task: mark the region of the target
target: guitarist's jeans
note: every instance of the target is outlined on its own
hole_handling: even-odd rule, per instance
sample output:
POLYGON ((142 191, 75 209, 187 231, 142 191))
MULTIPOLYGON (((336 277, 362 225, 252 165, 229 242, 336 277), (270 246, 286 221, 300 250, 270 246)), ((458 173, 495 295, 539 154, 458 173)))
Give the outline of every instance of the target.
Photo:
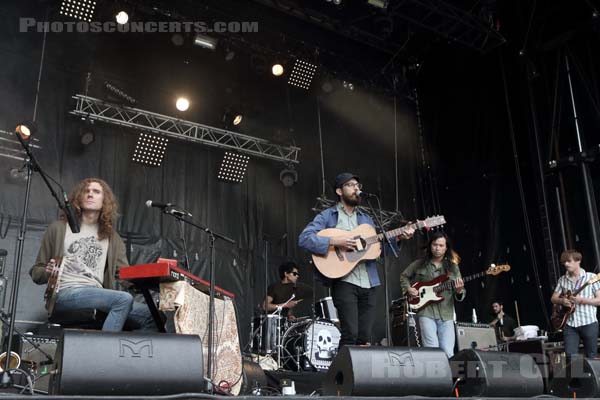
POLYGON ((446 321, 419 316, 418 320, 424 347, 430 347, 441 348, 447 355, 449 359, 454 355, 455 337, 455 330, 454 321, 450 320, 446 321))
POLYGON ((74 311, 86 309, 96 309, 108 313, 101 330, 106 331, 121 331, 126 322, 130 325, 132 329, 151 330, 157 330, 149 310, 146 304, 134 303, 132 295, 126 292, 101 288, 82 286, 84 287, 70 287, 59 291, 55 311, 64 312, 74 311))
POLYGON ((566 325, 564 329, 564 333, 565 353, 569 356, 571 356, 578 353, 580 338, 583 342, 585 357, 594 358, 597 356, 598 339, 599 326, 598 328, 598 322, 594 322, 594 323, 578 327, 577 328, 566 325))
POLYGON ((374 321, 376 302, 376 288, 364 288, 342 281, 335 281, 332 286, 332 295, 334 303, 338 313, 341 331, 340 346, 345 345, 365 344, 371 342, 371 332, 374 321))

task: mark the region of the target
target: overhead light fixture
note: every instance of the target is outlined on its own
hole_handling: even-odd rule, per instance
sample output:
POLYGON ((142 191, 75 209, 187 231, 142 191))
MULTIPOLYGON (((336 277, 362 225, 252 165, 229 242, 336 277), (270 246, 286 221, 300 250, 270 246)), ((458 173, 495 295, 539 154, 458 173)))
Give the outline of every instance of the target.
POLYGON ((91 22, 96 5, 96 1, 92 0, 62 0, 59 12, 60 14, 84 21, 91 22))
POLYGON ((128 104, 133 106, 137 103, 136 99, 117 86, 113 83, 105 81, 104 84, 104 91, 108 101, 109 100, 115 102, 122 103, 124 102, 128 104))
POLYGON ((218 174, 218 179, 229 182, 236 183, 240 183, 243 181, 249 162, 249 156, 232 152, 226 152, 222 161, 218 174))
POLYGON ((82 127, 80 127, 79 131, 80 143, 84 146, 86 146, 92 144, 95 140, 95 132, 93 128, 93 120, 90 120, 88 123, 84 122, 82 127))
POLYGON ((308 90, 309 89, 316 71, 317 67, 315 64, 309 63, 299 59, 296 60, 289 78, 287 84, 308 90))
POLYGON ((298 180, 298 172, 293 169, 285 169, 280 172, 280 181, 283 183, 284 187, 292 187, 298 180))
POLYGON ((367 3, 372 6, 378 8, 383 9, 387 9, 389 1, 387 0, 367 0, 367 3))
POLYGON ((188 99, 184 97, 179 97, 176 101, 176 107, 178 110, 183 112, 188 110, 190 105, 190 103, 188 99))
POLYGON ((218 43, 218 39, 205 35, 201 34, 197 34, 194 38, 194 45, 204 48, 209 49, 214 51, 216 48, 218 43))
POLYGON ((236 125, 242 124, 241 123, 243 119, 243 115, 239 112, 231 108, 227 108, 224 113, 222 119, 225 130, 226 129, 230 128, 231 125, 238 126, 236 125))
POLYGON ((165 154, 168 142, 168 138, 161 136, 153 135, 145 133, 140 133, 134 152, 132 159, 133 162, 155 167, 160 167, 165 154))
POLYGON ((115 17, 117 23, 121 25, 122 25, 126 24, 129 20, 129 16, 127 12, 123 10, 122 10, 118 12, 115 17))
POLYGON ((283 75, 284 72, 284 68, 281 64, 277 63, 272 66, 272 74, 275 76, 279 76, 283 75))

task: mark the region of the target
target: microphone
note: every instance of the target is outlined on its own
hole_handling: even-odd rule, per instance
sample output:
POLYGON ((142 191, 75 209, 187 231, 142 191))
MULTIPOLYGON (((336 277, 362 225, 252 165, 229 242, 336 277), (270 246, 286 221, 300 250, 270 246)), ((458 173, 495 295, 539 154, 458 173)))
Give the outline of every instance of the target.
POLYGON ((74 233, 79 233, 80 231, 80 227, 78 218, 77 218, 73 209, 70 204, 66 193, 64 192, 63 191, 64 201, 64 210, 67 218, 68 224, 73 234, 74 233))
POLYGON ((164 203, 156 202, 151 200, 147 200, 145 203, 145 204, 148 208, 155 207, 163 209, 168 207, 172 207, 176 205, 172 203, 164 203))
POLYGON ((375 197, 376 195, 359 190, 356 193, 357 196, 363 198, 375 197))

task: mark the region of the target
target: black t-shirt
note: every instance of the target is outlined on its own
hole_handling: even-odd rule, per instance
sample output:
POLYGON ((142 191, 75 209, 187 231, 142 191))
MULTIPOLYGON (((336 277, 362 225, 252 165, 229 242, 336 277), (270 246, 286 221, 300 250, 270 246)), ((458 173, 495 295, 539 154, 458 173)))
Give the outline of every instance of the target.
MULTIPOLYGON (((279 282, 269 286, 267 292, 268 296, 272 297, 273 300, 272 303, 277 305, 282 304, 289 300, 296 290, 295 284, 291 283, 283 283, 279 282)), ((284 307, 281 314, 283 316, 287 316, 289 309, 284 307)))
POLYGON ((497 338, 500 339, 500 330, 505 337, 510 337, 514 336, 514 329, 517 328, 517 324, 515 320, 511 316, 504 314, 502 321, 498 321, 495 326, 495 330, 497 338))

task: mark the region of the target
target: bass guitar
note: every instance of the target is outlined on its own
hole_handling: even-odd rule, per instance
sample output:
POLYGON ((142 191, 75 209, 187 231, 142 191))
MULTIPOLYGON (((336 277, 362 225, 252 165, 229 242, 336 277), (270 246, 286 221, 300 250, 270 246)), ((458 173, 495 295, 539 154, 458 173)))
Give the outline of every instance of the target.
POLYGON ((426 228, 432 228, 446 223, 444 216, 433 216, 422 221, 418 221, 400 228, 377 234, 375 228, 368 224, 363 224, 350 231, 332 228, 322 230, 317 235, 323 237, 328 237, 332 238, 343 236, 352 235, 356 245, 356 250, 351 251, 347 251, 331 245, 325 255, 319 255, 313 254, 312 259, 317 269, 325 276, 332 279, 340 278, 350 273, 359 262, 366 260, 373 260, 379 257, 381 250, 381 246, 380 242, 384 237, 393 238, 402 234, 411 228, 416 230, 426 228))
MULTIPOLYGON (((434 303, 438 303, 444 300, 444 297, 438 294, 443 291, 455 288, 456 281, 449 279, 449 276, 444 274, 432 280, 425 282, 417 282, 411 286, 417 290, 419 295, 411 297, 408 301, 411 311, 418 312, 430 304, 434 303)), ((488 275, 497 275, 503 272, 510 271, 510 267, 508 264, 498 265, 492 264, 487 270, 468 276, 462 278, 465 283, 488 275)))
MULTIPOLYGON (((557 330, 563 329, 569 317, 574 313, 576 306, 574 302, 572 302, 570 307, 565 306, 561 304, 554 304, 552 311, 551 322, 554 328, 557 330)), ((573 292, 569 291, 564 291, 560 294, 560 298, 565 298, 570 299, 574 298, 584 289, 588 286, 597 282, 600 280, 600 274, 598 274, 592 278, 581 286, 580 288, 573 292)))

